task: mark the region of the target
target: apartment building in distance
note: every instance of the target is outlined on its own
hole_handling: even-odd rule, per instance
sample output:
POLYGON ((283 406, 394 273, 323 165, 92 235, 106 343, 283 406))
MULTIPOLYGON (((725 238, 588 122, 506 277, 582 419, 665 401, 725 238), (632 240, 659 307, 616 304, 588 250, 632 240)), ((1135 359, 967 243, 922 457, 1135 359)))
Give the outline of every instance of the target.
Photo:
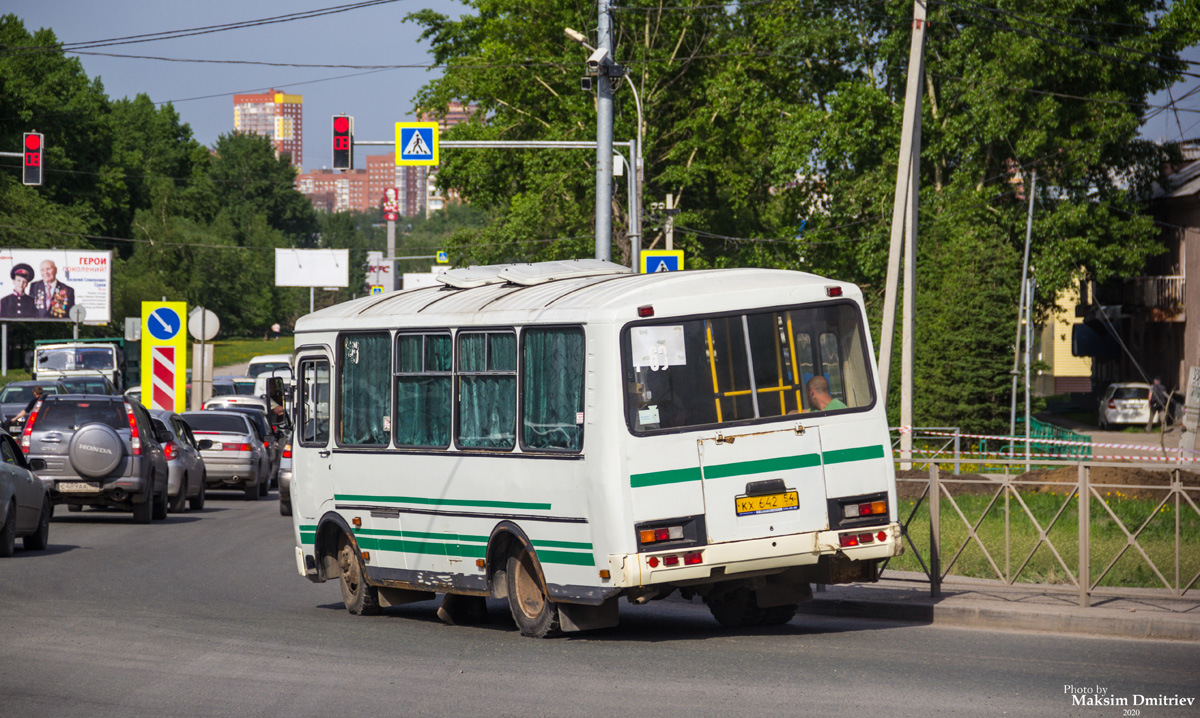
POLYGON ((287 156, 295 167, 302 168, 303 156, 303 97, 270 89, 266 93, 252 94, 237 94, 233 96, 235 130, 268 136, 275 148, 277 157, 287 156))

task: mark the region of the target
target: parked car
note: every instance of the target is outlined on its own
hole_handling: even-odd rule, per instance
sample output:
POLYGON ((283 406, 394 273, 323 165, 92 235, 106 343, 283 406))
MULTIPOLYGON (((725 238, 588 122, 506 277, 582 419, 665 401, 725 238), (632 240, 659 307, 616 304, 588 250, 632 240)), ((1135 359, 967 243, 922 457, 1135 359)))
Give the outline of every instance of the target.
MULTIPOLYGON (((34 387, 41 386, 45 395, 68 393, 67 387, 60 381, 53 380, 43 381, 30 380, 11 382, 0 389, 0 422, 7 427, 16 415, 23 411, 32 399, 34 387)), ((19 433, 14 425, 13 429, 15 433, 19 433)))
MULTIPOLYGON (((27 550, 44 550, 48 545, 49 525, 53 507, 45 486, 33 472, 16 442, 7 432, 0 431, 0 557, 12 556, 16 538, 21 537, 27 550)), ((38 459, 35 464, 40 467, 42 462, 38 459)))
POLYGON ((256 378, 261 374, 265 372, 271 372, 278 369, 285 369, 290 372, 292 368, 292 355, 288 354, 277 354, 273 355, 262 355, 253 357, 247 365, 246 376, 252 379, 256 378))
POLYGON ((191 426, 195 438, 211 440, 211 446, 200 450, 206 465, 207 489, 242 489, 246 500, 254 500, 269 494, 270 470, 270 456, 248 414, 235 411, 206 410, 183 413, 183 418, 191 426))
POLYGON ((1099 402, 1098 421, 1100 429, 1106 429, 1114 425, 1123 424, 1146 425, 1150 419, 1149 399, 1150 385, 1143 383, 1113 383, 1106 389, 1099 402))
POLYGON ((290 492, 290 486, 292 478, 292 437, 290 432, 282 442, 283 448, 281 453, 280 466, 278 474, 278 490, 280 506, 280 515, 285 516, 292 516, 292 510, 290 492))
POLYGON ((61 381, 69 390, 65 393, 100 395, 114 395, 120 393, 111 381, 105 376, 97 375, 95 376, 80 376, 64 377, 61 381))
POLYGON ((45 397, 35 408, 25 425, 20 444, 29 460, 41 459, 46 466, 37 472, 48 490, 53 504, 66 504, 71 511, 80 511, 86 506, 113 507, 132 511, 135 523, 146 523, 167 518, 167 484, 169 471, 161 442, 166 438, 156 431, 150 415, 142 405, 123 396, 102 396, 66 394, 45 397))
POLYGON ((158 430, 169 437, 163 444, 169 472, 168 484, 169 510, 175 513, 184 512, 185 502, 194 510, 202 510, 205 504, 206 492, 205 464, 201 451, 212 446, 210 440, 196 440, 189 425, 179 414, 166 410, 152 410, 151 414, 158 430))

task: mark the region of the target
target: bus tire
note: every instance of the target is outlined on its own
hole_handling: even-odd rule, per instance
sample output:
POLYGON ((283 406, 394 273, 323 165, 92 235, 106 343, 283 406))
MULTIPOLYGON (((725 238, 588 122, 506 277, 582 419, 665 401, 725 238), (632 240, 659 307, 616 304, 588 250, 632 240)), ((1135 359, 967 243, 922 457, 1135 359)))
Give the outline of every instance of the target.
POLYGON ((338 551, 337 558, 340 571, 340 586, 344 604, 348 612, 354 615, 378 615, 381 609, 376 588, 367 584, 365 578, 365 573, 353 542, 350 538, 343 536, 338 551))
POLYGON ((785 604, 764 609, 764 616, 760 624, 766 626, 783 625, 789 623, 794 617, 798 610, 800 604, 785 604))
POLYGON ((506 566, 507 600, 515 622, 522 635, 530 637, 543 638, 555 636, 561 633, 560 618, 557 605, 549 600, 537 570, 533 554, 528 548, 522 547, 514 554, 509 555, 506 566))
POLYGON ((758 607, 755 592, 746 588, 737 588, 727 592, 710 596, 707 600, 710 611, 715 619, 723 626, 730 628, 735 628, 755 626, 762 623, 766 614, 766 609, 758 607))

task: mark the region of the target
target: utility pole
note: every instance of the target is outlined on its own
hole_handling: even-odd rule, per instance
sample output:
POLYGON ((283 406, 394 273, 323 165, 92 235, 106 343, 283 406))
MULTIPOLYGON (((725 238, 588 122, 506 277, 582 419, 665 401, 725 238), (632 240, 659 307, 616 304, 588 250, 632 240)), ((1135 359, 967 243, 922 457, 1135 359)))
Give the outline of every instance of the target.
MULTIPOLYGON (((1021 286, 1015 342, 1013 367, 1011 371, 1012 380, 1010 416, 1010 437, 1015 435, 1016 407, 1019 369, 1019 363, 1022 326, 1022 321, 1026 319, 1027 289, 1029 285, 1027 281, 1029 264, 1033 209, 1036 186, 1036 170, 1032 170, 1030 178, 1029 200, 1027 214, 1027 229, 1025 239, 1021 280, 1021 286)), ((1012 453, 1012 443, 1010 439, 1010 456, 1012 453)))
MULTIPOLYGON (((612 204, 613 154, 612 149, 613 125, 613 79, 606 71, 597 74, 597 124, 595 248, 596 258, 607 261, 611 260, 612 223, 611 210, 612 204)), ((613 48, 612 18, 608 0, 598 0, 598 27, 597 52, 605 52, 611 63, 613 48)))
POLYGON ((919 167, 921 128, 921 95, 923 83, 923 51, 927 26, 925 0, 914 0, 914 13, 900 149, 895 192, 879 362, 879 375, 881 387, 881 399, 886 407, 894 340, 897 286, 902 250, 904 255, 904 319, 902 355, 900 438, 901 469, 910 468, 912 444, 912 404, 913 318, 915 287, 915 243, 917 219, 919 167))

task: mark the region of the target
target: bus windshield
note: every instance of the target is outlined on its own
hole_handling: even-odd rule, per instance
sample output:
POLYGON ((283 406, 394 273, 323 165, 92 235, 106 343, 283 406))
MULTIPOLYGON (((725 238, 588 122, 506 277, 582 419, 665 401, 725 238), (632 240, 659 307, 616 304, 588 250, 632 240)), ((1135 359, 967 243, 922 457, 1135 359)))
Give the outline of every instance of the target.
POLYGON ((667 323, 634 325, 625 332, 623 353, 627 417, 630 429, 636 433, 700 426, 750 422, 793 414, 863 410, 874 404, 873 383, 860 313, 851 302, 819 306, 711 316, 667 323))

